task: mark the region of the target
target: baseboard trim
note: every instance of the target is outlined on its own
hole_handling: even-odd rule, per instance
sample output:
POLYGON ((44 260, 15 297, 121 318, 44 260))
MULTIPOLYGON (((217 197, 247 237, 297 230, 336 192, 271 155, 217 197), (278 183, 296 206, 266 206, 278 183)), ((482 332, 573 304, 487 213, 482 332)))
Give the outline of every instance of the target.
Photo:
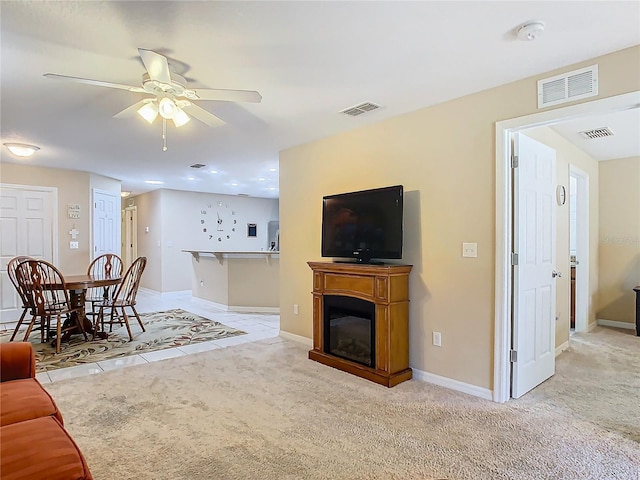
POLYGON ((309 347, 313 347, 313 342, 311 338, 306 337, 294 334, 280 330, 279 335, 279 336, 288 340, 297 341, 295 342, 301 343, 309 347))
POLYGON ((631 329, 635 331, 636 327, 635 323, 629 322, 625 322, 617 321, 602 319, 596 319, 596 325, 616 328, 627 329, 631 329))
POLYGON ((235 312, 250 313, 265 313, 280 314, 280 307, 265 307, 233 306, 227 306, 227 311, 235 312))
POLYGON ((493 401, 493 392, 488 389, 474 385, 462 382, 452 379, 412 368, 413 372, 413 379, 430 383, 464 393, 468 394, 488 400, 493 401))
POLYGON ((569 348, 569 341, 567 341, 565 342, 556 348, 555 353, 556 357, 563 352, 569 348))

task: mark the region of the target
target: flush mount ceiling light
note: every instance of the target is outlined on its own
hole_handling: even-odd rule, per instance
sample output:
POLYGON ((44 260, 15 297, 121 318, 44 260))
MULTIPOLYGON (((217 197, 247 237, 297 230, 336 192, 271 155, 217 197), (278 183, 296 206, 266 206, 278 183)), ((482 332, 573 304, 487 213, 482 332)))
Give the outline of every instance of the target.
POLYGON ((129 191, 121 191, 121 197, 123 198, 127 197, 132 193, 129 191))
POLYGON ((4 146, 13 154, 20 157, 29 157, 33 155, 37 151, 41 148, 33 145, 17 143, 4 143, 4 146))
POLYGON ((518 39, 525 41, 532 41, 536 39, 544 30, 545 26, 544 22, 540 21, 530 21, 519 27, 516 34, 518 39))

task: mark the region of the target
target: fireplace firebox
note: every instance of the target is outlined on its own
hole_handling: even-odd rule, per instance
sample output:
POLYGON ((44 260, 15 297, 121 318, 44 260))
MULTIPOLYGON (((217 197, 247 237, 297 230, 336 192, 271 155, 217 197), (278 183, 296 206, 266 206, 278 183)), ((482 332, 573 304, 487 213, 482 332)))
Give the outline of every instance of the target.
POLYGON ((326 353, 370 367, 375 367, 375 303, 347 296, 324 295, 324 348, 326 353))
POLYGON ((309 351, 309 358, 324 364, 389 387, 412 378, 412 371, 409 365, 408 314, 408 278, 412 267, 408 265, 382 265, 323 262, 307 262, 313 271, 313 349, 309 351))

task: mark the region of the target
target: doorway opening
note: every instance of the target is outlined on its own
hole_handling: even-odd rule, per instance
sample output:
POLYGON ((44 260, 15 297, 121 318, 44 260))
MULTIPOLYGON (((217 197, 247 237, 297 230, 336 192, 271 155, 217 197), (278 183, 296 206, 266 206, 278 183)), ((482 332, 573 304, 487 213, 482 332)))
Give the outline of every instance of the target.
POLYGON ((121 229, 123 233, 122 236, 121 255, 123 262, 123 268, 125 269, 129 267, 137 257, 137 207, 134 205, 128 205, 122 212, 121 218, 122 224, 121 229))
MULTIPOLYGON (((640 91, 630 93, 525 116, 496 123, 496 238, 495 302, 494 369, 493 401, 502 402, 509 400, 511 389, 511 340, 512 336, 513 284, 512 264, 513 214, 512 208, 513 192, 511 181, 511 155, 512 151, 510 141, 512 134, 529 128, 545 126, 584 116, 632 109, 640 107, 640 91)), ((586 286, 587 296, 589 287, 587 278, 586 286)), ((585 287, 581 284, 577 284, 576 288, 585 287)), ((582 298, 579 291, 576 298, 582 298)), ((588 320, 588 314, 583 317, 588 320)))
POLYGON ((586 332, 589 327, 589 316, 588 312, 590 257, 589 232, 589 175, 575 165, 570 165, 569 201, 570 205, 570 248, 571 284, 571 301, 573 321, 570 327, 575 332, 586 332))

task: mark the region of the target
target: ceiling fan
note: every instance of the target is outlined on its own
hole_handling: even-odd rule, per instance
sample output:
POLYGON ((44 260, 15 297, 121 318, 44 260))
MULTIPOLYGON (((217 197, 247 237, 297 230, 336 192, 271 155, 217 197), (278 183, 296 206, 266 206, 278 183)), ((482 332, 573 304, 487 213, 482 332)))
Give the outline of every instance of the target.
POLYGON ((190 121, 190 116, 212 127, 220 126, 226 122, 192 102, 202 100, 209 100, 259 103, 263 97, 256 91, 220 89, 194 89, 188 88, 186 79, 172 70, 168 58, 152 50, 137 48, 147 72, 143 74, 141 86, 133 86, 96 80, 50 73, 43 74, 46 78, 65 80, 92 85, 125 90, 153 95, 130 106, 113 116, 116 118, 124 118, 133 116, 137 113, 148 122, 152 123, 160 115, 163 121, 163 151, 167 151, 166 142, 166 120, 172 120, 177 128, 190 121))

